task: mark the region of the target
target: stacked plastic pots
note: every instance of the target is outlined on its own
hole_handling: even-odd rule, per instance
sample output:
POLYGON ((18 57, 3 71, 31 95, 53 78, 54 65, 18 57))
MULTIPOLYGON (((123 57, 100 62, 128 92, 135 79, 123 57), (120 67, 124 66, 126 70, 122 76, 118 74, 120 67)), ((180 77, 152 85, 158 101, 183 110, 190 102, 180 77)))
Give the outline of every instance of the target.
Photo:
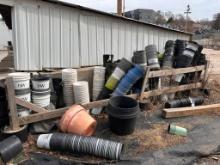
POLYGON ((65 102, 66 106, 68 106, 72 105, 74 102, 74 98, 73 83, 77 82, 77 70, 75 69, 63 69, 62 72, 62 76, 63 86, 64 84, 63 88, 64 104, 65 102))
POLYGON ((73 105, 65 112, 60 121, 59 126, 59 127, 61 131, 67 133, 71 133, 86 136, 91 136, 94 132, 96 128, 97 123, 96 120, 89 115, 86 109, 79 105, 73 105))
POLYGON ((50 78, 45 76, 36 76, 34 77, 33 77, 31 81, 32 83, 32 102, 37 105, 41 107, 47 107, 50 103, 50 78))
POLYGON ((165 103, 165 108, 171 108, 184 107, 191 106, 195 106, 203 104, 204 100, 204 98, 202 97, 189 97, 187 98, 183 98, 170 101, 165 103))
MULTIPOLYGON (((16 97, 26 101, 29 102, 31 102, 30 84, 30 75, 29 73, 21 72, 14 72, 16 73, 11 73, 7 75, 10 77, 12 77, 14 86, 15 92, 16 97)), ((18 116, 26 116, 30 114, 30 110, 22 107, 18 105, 17 106, 18 116)))
POLYGON ((147 66, 147 60, 146 51, 135 51, 133 56, 132 59, 133 63, 136 64, 137 64, 144 68, 147 66))
POLYGON ((160 67, 157 55, 157 50, 156 45, 149 45, 145 47, 146 54, 147 56, 148 66, 152 67, 150 68, 153 69, 159 69, 160 67))
POLYGON ((93 100, 97 100, 97 98, 99 95, 104 86, 105 80, 105 67, 97 66, 98 67, 94 67, 93 83, 93 100))
POLYGON ((176 63, 176 68, 180 68, 189 67, 192 63, 194 56, 199 47, 199 45, 193 42, 187 42, 186 45, 185 49, 182 52, 182 54, 178 54, 177 56, 176 63))
POLYGON ((44 134, 39 136, 37 142, 37 146, 40 148, 48 149, 66 152, 75 153, 80 153, 93 155, 106 158, 109 159, 116 160, 120 160, 121 155, 123 148, 123 144, 116 142, 102 139, 93 137, 88 137, 73 135, 67 134, 56 133, 52 134, 44 134))
POLYGON ((127 61, 124 57, 119 63, 107 81, 105 85, 105 87, 109 90, 113 91, 117 86, 117 85, 125 74, 126 74, 129 69, 133 67, 132 62, 131 64, 128 60, 127 61))
POLYGON ((136 119, 138 114, 139 109, 139 105, 137 101, 134 99, 129 97, 123 96, 117 96, 111 98, 108 105, 106 109, 105 109, 108 115, 108 117, 110 125, 111 130, 116 134, 121 135, 126 135, 131 134, 134 132, 136 123, 136 119))
POLYGON ((129 70, 127 74, 123 77, 119 84, 113 93, 112 96, 119 96, 127 94, 130 90, 133 85, 142 77, 143 77, 144 73, 144 68, 143 70, 140 66, 136 65, 135 66, 135 67, 129 70))
POLYGON ((88 82, 86 81, 79 81, 77 82, 76 82, 73 84, 74 96, 75 103, 81 104, 85 104, 90 102, 89 87, 88 82))
POLYGON ((175 45, 174 41, 170 40, 169 39, 166 43, 165 47, 165 51, 163 61, 163 68, 167 68, 169 69, 173 67, 174 56, 175 50, 175 45))

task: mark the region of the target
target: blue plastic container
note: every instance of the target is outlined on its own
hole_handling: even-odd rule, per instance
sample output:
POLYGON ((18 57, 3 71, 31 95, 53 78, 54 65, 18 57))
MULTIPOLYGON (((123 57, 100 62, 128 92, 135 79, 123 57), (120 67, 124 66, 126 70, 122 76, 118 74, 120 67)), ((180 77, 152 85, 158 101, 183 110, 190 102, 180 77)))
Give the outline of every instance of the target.
POLYGON ((127 94, 133 85, 142 77, 143 77, 144 73, 144 68, 143 70, 140 66, 136 65, 134 65, 136 66, 128 71, 128 72, 123 78, 120 82, 119 84, 113 93, 113 96, 118 96, 127 94))

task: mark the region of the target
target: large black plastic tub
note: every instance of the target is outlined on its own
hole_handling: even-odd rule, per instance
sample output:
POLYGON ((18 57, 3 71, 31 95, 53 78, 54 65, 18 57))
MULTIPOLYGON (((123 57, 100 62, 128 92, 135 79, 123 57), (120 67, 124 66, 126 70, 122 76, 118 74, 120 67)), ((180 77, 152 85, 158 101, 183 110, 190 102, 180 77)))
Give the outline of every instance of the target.
POLYGON ((139 105, 137 101, 129 97, 123 96, 115 96, 117 97, 112 97, 109 102, 109 104, 106 109, 107 114, 108 112, 110 127, 112 131, 112 132, 118 135, 126 135, 131 134, 134 132, 135 128, 137 115, 139 111, 139 105))

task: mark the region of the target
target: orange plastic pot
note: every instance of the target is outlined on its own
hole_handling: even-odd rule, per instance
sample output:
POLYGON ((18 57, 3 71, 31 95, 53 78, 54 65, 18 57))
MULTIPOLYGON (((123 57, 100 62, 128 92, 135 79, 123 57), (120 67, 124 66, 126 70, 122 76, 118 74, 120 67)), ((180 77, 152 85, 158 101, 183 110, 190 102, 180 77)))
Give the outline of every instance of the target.
POLYGON ((60 122, 60 127, 61 131, 69 133, 81 135, 86 136, 91 136, 94 132, 96 128, 97 123, 95 119, 90 116, 86 110, 86 109, 79 105, 75 105, 71 107, 70 108, 63 116, 60 122))
POLYGON ((70 106, 72 107, 66 111, 62 117, 59 124, 59 127, 62 132, 67 132, 67 128, 71 120, 76 113, 81 110, 84 109, 82 106, 78 105, 72 105, 74 106, 70 106), (77 109, 73 111, 72 109, 77 109))

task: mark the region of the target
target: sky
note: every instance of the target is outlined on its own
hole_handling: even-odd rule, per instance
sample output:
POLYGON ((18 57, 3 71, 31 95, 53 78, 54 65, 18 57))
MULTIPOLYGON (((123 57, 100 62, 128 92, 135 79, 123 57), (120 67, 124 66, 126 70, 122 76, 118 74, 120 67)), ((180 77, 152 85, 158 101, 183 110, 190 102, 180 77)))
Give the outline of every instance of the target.
MULTIPOLYGON (((155 11, 160 10, 164 12, 170 11, 174 13, 175 14, 183 14, 186 9, 186 6, 189 4, 191 7, 192 14, 191 12, 190 17, 194 20, 199 20, 208 18, 210 20, 212 19, 214 14, 220 12, 220 0, 169 0, 125 0, 125 11, 133 10, 134 9, 141 8, 154 9, 155 11)), ((95 9, 100 10, 107 12, 116 12, 116 10, 117 0, 59 0, 62 1, 68 2, 95 9)))

